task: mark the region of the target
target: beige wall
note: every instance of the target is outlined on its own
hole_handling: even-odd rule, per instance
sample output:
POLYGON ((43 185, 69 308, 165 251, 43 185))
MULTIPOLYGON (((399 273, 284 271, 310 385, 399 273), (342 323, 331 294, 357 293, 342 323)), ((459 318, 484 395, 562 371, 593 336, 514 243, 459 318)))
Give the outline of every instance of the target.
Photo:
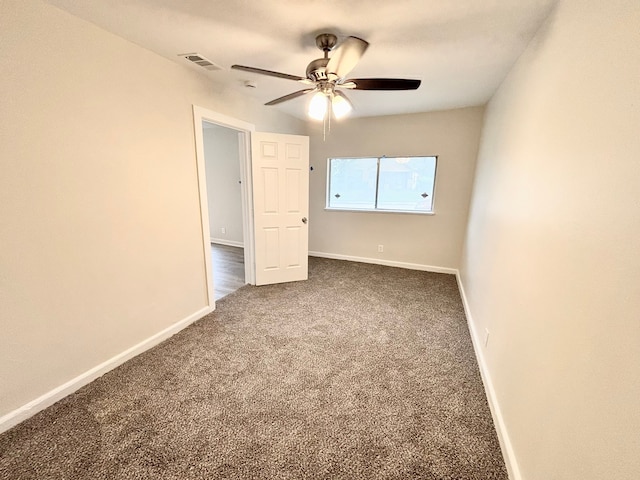
POLYGON ((322 125, 317 125, 311 130, 310 161, 314 168, 310 176, 310 250, 321 253, 455 269, 458 265, 463 238, 482 122, 483 107, 427 113, 353 119, 333 124, 330 133, 323 142, 322 125), (435 215, 372 213, 325 211, 327 166, 327 158, 345 156, 350 157, 383 155, 392 156, 420 155, 438 155, 435 201, 435 215), (384 245, 384 253, 377 253, 378 244, 384 245))
POLYGON ((208 79, 39 1, 3 0, 0 4, 0 220, 0 417, 206 307, 206 290, 196 171, 192 103, 255 124, 257 129, 301 134, 305 127, 296 120, 242 98, 233 91, 221 91, 208 79))
POLYGON ((243 244, 242 194, 240 180, 239 134, 236 130, 212 124, 208 124, 203 130, 203 138, 207 184, 207 196, 209 211, 209 226, 211 239, 223 242, 230 242, 234 244, 243 244), (224 227, 226 233, 221 233, 224 227))
POLYGON ((480 348, 522 477, 527 480, 565 480, 636 479, 640 477, 640 73, 640 3, 636 1, 563 1, 488 105, 461 272, 476 333, 490 329, 489 346, 480 348))

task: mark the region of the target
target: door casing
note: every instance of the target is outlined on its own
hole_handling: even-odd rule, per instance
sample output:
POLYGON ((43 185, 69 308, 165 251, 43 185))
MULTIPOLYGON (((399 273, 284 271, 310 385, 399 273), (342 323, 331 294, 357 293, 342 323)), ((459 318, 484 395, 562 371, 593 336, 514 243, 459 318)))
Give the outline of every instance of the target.
POLYGON ((202 129, 204 121, 239 131, 239 144, 242 209, 244 238, 245 282, 255 285, 255 242, 252 210, 253 202, 251 171, 251 135, 255 130, 255 125, 194 105, 193 109, 196 150, 196 158, 202 233, 202 244, 205 261, 205 265, 208 305, 215 309, 214 290, 214 281, 212 269, 209 224, 204 146, 202 129))

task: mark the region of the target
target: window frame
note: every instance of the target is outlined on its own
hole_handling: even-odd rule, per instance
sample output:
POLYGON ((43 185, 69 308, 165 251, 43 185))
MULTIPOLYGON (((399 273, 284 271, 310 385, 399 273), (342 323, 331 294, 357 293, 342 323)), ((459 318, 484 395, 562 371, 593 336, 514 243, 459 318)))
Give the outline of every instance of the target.
POLYGON ((366 213, 383 213, 420 215, 435 215, 435 203, 437 184, 437 175, 439 159, 439 155, 406 155, 390 156, 382 155, 380 156, 362 156, 358 157, 352 156, 336 156, 327 158, 327 173, 325 189, 326 196, 325 201, 325 211, 339 212, 366 213), (384 158, 388 159, 407 158, 428 158, 435 158, 433 188, 431 194, 431 210, 427 211, 413 210, 403 210, 381 209, 377 208, 379 188, 380 172, 380 161, 384 158), (343 160, 360 159, 377 159, 376 174, 375 201, 375 208, 348 208, 330 207, 330 201, 331 193, 330 189, 331 185, 331 159, 343 160))

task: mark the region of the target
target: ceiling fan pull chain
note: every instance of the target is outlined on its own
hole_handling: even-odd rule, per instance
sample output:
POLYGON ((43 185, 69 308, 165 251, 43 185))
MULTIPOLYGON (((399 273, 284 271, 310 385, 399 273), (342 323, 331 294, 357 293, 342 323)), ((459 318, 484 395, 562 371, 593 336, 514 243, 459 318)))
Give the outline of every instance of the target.
POLYGON ((323 142, 326 141, 327 127, 327 121, 326 114, 325 117, 323 119, 323 142))

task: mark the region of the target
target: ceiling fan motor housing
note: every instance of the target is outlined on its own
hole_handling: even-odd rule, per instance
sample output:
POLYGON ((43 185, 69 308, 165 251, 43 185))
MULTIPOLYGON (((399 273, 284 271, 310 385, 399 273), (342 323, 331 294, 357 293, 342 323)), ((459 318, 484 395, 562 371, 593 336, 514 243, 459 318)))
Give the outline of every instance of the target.
POLYGON ((332 50, 337 44, 337 36, 330 33, 324 33, 316 36, 316 46, 324 52, 324 58, 316 59, 309 64, 306 71, 307 78, 315 82, 323 82, 328 80, 326 69, 329 60, 328 56, 328 52, 332 50))
POLYGON ((328 58, 321 58, 312 61, 308 66, 306 70, 306 74, 307 78, 311 80, 316 82, 321 81, 325 81, 328 79, 326 70, 326 66, 329 60, 328 58))

